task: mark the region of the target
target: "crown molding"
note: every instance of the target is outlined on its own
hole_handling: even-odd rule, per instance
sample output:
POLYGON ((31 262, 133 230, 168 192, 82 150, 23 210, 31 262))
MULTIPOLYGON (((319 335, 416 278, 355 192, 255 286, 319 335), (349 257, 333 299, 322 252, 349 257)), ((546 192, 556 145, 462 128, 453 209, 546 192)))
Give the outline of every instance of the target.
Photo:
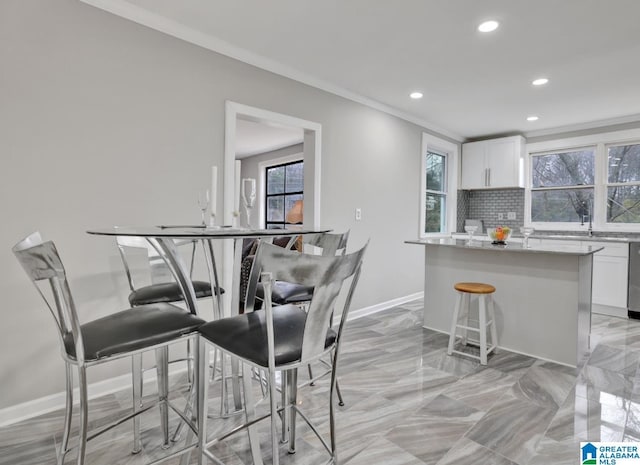
POLYGON ((245 63, 336 95, 394 116, 462 143, 465 137, 410 114, 399 110, 390 106, 322 80, 291 67, 238 47, 218 38, 201 32, 175 21, 154 13, 123 0, 79 0, 84 3, 166 34, 245 63))
POLYGON ((565 133, 592 129, 605 128, 611 126, 629 123, 640 122, 640 114, 626 116, 594 121, 586 123, 582 123, 532 131, 523 133, 526 138, 531 138, 565 133))

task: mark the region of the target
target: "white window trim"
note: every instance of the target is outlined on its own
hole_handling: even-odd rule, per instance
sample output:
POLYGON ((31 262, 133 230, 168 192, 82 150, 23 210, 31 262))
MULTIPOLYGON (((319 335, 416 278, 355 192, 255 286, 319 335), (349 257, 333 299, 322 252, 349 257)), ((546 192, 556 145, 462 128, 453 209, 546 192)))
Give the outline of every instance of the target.
POLYGON ((418 232, 420 238, 430 237, 447 236, 455 232, 457 225, 457 193, 459 182, 459 145, 427 133, 423 133, 420 157, 421 162, 420 179, 420 206, 418 232), (444 233, 425 233, 424 229, 426 218, 426 179, 425 175, 426 169, 426 153, 430 150, 446 156, 447 187, 446 210, 445 219, 446 229, 444 233))
POLYGON ((587 147, 595 147, 594 208, 592 226, 594 231, 611 232, 640 232, 640 224, 622 224, 606 223, 606 203, 600 199, 606 198, 607 172, 607 146, 614 144, 638 143, 640 139, 640 129, 632 129, 628 130, 617 131, 560 139, 528 144, 526 145, 527 158, 525 178, 526 182, 525 189, 525 226, 531 226, 535 228, 552 231, 588 231, 588 222, 583 225, 579 223, 561 223, 531 222, 531 184, 532 154, 565 151, 587 147))
POLYGON ((285 156, 275 159, 259 162, 258 165, 259 177, 257 190, 261 200, 260 202, 259 215, 259 227, 263 229, 266 228, 265 221, 266 201, 265 203, 266 187, 266 168, 279 165, 300 161, 304 161, 304 155, 302 152, 285 156))

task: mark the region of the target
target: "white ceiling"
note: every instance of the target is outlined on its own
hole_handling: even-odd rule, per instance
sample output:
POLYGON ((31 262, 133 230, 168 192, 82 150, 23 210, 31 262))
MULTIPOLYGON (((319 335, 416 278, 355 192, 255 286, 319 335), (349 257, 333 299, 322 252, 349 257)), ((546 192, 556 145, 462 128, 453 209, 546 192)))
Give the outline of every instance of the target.
POLYGON ((461 139, 511 133, 542 134, 551 129, 596 126, 610 123, 640 120, 640 0, 345 0, 83 0, 141 23, 264 68, 365 103, 461 139), (480 34, 476 26, 485 19, 497 19, 501 25, 494 33, 480 34), (551 79, 548 85, 535 89, 530 82, 541 75, 551 79), (424 93, 423 100, 410 100, 407 95, 415 89, 424 93), (539 115, 538 122, 526 122, 527 115, 539 115))
POLYGON ((304 134, 302 128, 292 128, 280 126, 276 126, 240 119, 238 119, 236 126, 236 158, 241 159, 249 157, 254 155, 279 149, 303 142, 304 134))

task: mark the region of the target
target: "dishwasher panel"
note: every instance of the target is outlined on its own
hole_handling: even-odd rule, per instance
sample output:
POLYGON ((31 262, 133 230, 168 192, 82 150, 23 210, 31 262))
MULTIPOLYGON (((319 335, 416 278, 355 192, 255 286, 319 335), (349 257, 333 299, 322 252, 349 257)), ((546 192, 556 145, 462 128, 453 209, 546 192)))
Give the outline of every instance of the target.
POLYGON ((628 281, 628 301, 627 299, 628 315, 631 318, 640 319, 640 242, 631 242, 629 245, 629 258, 628 281))

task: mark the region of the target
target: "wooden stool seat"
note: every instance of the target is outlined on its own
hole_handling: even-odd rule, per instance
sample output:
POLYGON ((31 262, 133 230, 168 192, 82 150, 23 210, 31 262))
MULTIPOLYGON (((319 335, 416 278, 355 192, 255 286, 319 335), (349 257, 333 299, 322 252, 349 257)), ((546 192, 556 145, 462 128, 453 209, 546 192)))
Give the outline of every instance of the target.
POLYGON ((469 282, 459 282, 454 285, 455 290, 462 292, 473 294, 490 294, 495 292, 496 288, 491 285, 483 283, 469 282))
POLYGON ((453 314, 447 354, 451 355, 454 353, 479 359, 482 365, 487 365, 487 355, 497 348, 497 335, 492 294, 497 290, 493 285, 475 282, 457 282, 454 287, 458 294, 453 314), (454 349, 458 329, 463 330, 462 342, 465 346, 469 342, 480 347, 478 356, 454 349), (471 295, 476 295, 479 301, 477 326, 471 326, 469 322, 470 304, 471 295), (479 334, 479 340, 474 341, 468 340, 467 335, 469 331, 479 334), (487 340, 487 327, 489 327, 491 339, 491 346, 487 340), (459 323, 460 316, 464 317, 464 323, 459 323))

